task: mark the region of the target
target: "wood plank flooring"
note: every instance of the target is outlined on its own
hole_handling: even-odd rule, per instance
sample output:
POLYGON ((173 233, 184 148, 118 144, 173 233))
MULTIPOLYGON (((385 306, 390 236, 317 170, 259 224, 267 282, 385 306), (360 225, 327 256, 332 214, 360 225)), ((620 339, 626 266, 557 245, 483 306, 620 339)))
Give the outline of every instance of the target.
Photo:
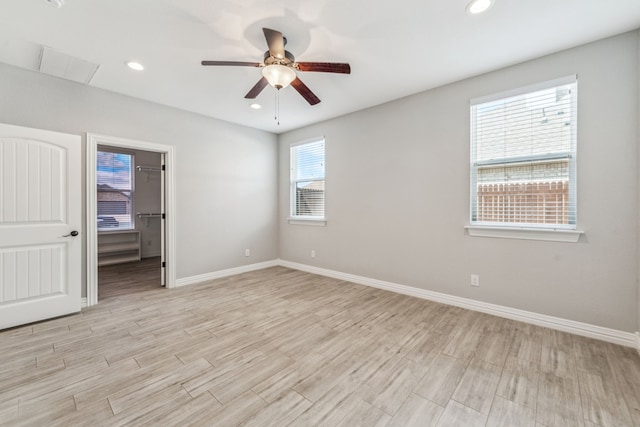
POLYGON ((122 268, 114 268, 113 290, 104 294, 100 304, 73 315, 0 332, 0 426, 116 426, 120 425, 267 426, 640 426, 640 357, 633 349, 281 267, 276 267, 177 289, 135 289, 122 268))
POLYGON ((98 300, 101 301, 106 298, 157 289, 161 287, 161 257, 152 257, 150 258, 145 258, 138 262, 102 266, 98 268, 98 300))

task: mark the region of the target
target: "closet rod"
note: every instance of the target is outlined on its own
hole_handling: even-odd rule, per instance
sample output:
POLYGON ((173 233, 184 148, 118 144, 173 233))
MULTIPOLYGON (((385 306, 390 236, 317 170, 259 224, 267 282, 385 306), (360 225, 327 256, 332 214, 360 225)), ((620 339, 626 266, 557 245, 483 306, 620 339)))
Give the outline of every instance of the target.
POLYGON ((159 172, 162 170, 161 167, 147 166, 138 165, 137 167, 136 167, 138 171, 151 172, 159 172))
POLYGON ((144 218, 159 217, 163 214, 159 213, 140 213, 140 212, 136 215, 140 218, 144 218))

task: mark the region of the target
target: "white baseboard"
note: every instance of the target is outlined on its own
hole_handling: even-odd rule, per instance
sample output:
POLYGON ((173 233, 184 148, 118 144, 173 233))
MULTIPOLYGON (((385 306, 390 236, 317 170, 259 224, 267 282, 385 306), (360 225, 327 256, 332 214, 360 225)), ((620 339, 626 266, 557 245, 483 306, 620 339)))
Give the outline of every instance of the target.
MULTIPOLYGON (((640 332, 631 333, 537 313, 432 291, 380 280, 278 259, 259 263, 253 264, 182 278, 176 280, 176 287, 186 286, 275 266, 281 266, 376 288, 472 310, 570 333, 635 348, 640 352, 640 332)), ((86 298, 82 299, 82 307, 86 307, 86 298)))
POLYGON ((264 262, 241 266, 198 275, 176 279, 175 287, 185 286, 204 282, 234 275, 253 271, 276 266, 279 266, 278 260, 273 260, 264 262))
POLYGON ((549 328, 630 347, 637 348, 640 352, 640 334, 620 331, 594 325, 546 315, 470 299, 379 280, 283 260, 278 260, 278 265, 298 270, 351 282, 424 299, 455 306, 549 328))

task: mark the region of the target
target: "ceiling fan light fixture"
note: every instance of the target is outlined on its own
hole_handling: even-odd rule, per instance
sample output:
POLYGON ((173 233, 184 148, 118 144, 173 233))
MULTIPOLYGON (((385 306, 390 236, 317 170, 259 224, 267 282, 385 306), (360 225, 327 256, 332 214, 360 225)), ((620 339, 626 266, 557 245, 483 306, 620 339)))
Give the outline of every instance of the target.
POLYGON ((491 7, 495 0, 472 0, 468 5, 466 9, 468 13, 473 15, 483 13, 491 7))
POLYGON ((265 66, 262 70, 262 73, 269 83, 269 84, 277 89, 281 89, 289 86, 291 82, 295 80, 297 76, 295 72, 292 68, 283 65, 275 64, 265 66))

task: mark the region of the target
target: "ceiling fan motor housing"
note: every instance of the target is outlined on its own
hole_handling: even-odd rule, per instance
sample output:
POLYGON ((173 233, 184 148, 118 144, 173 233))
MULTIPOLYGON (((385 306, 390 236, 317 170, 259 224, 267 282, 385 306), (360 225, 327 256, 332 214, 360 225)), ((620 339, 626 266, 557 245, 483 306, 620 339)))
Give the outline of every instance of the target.
POLYGON ((269 51, 266 51, 264 55, 264 62, 263 60, 265 66, 272 65, 280 65, 291 66, 295 61, 295 56, 286 50, 284 51, 285 57, 280 59, 272 56, 269 51))

